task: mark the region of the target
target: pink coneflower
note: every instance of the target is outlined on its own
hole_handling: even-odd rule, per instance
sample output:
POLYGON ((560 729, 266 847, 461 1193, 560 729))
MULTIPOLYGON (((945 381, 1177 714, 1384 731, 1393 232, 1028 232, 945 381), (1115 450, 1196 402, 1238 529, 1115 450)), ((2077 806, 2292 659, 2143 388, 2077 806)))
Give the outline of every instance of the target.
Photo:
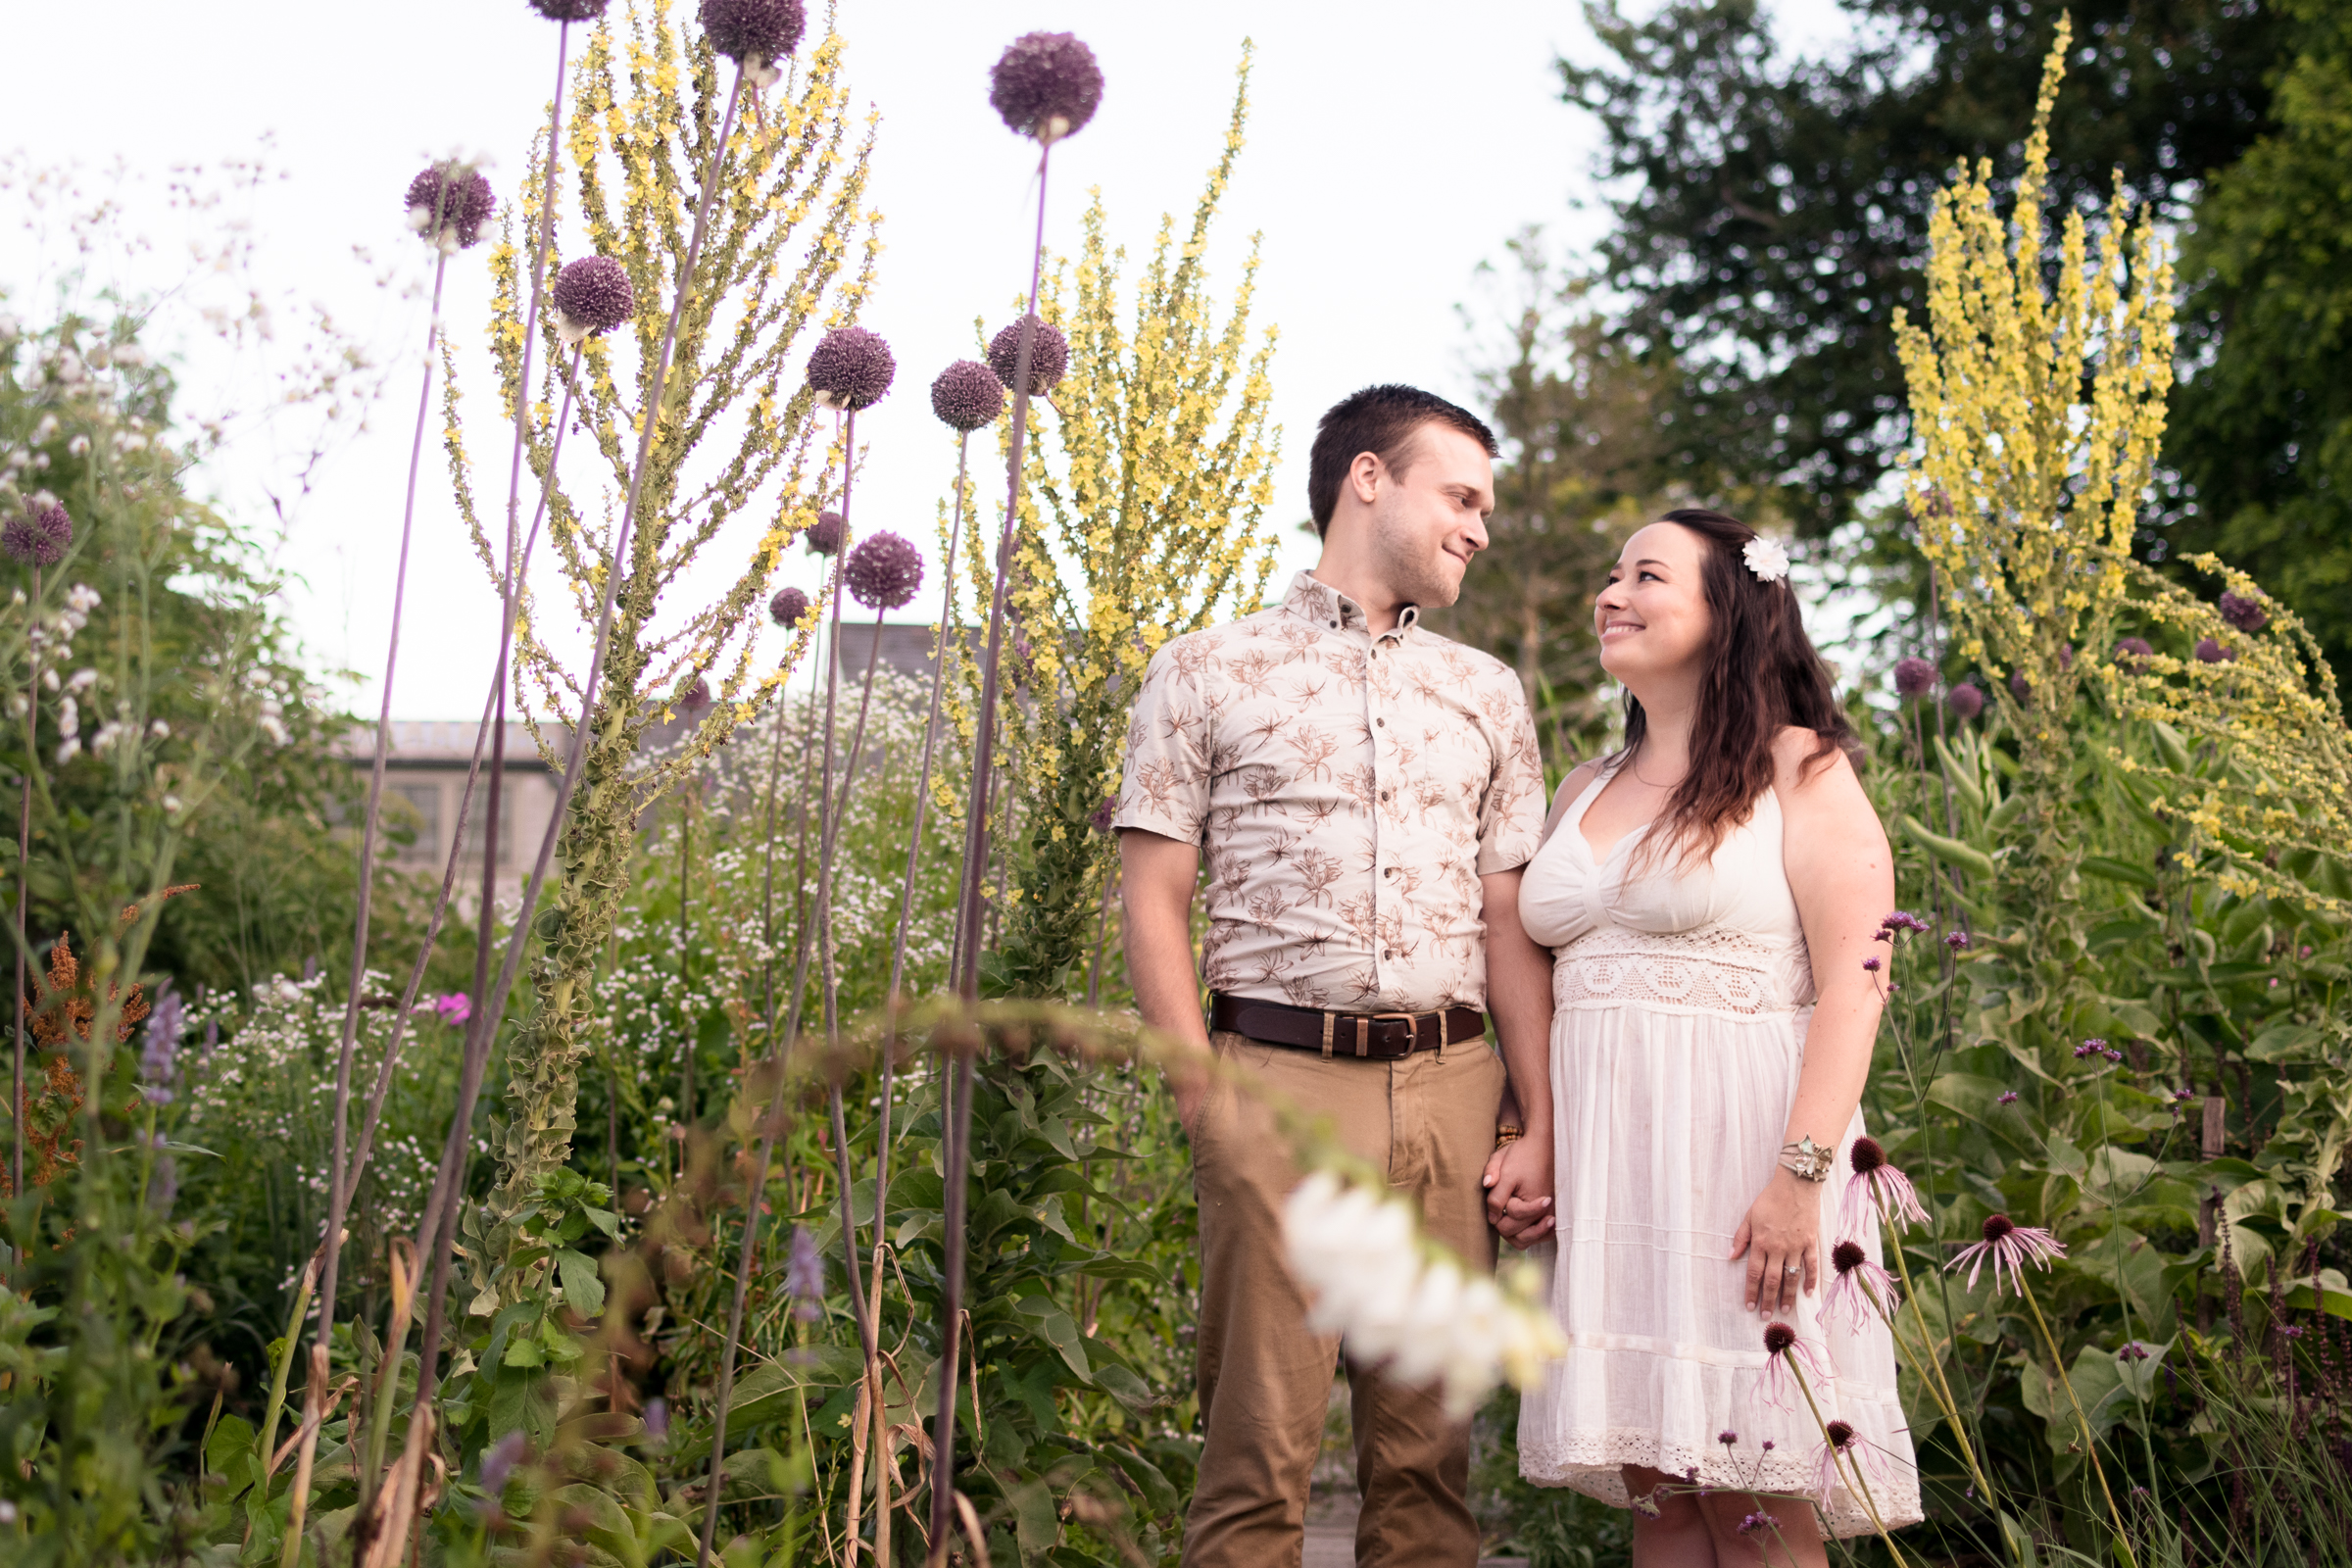
POLYGON ((1761 1402, 1773 1408, 1787 1410, 1794 1408, 1788 1399, 1788 1383, 1807 1377, 1818 1379, 1825 1375, 1815 1350, 1800 1339, 1795 1329, 1787 1323, 1775 1321, 1765 1326, 1763 1341, 1768 1359, 1760 1393, 1761 1402))
POLYGON ((1868 1479, 1884 1484, 1887 1478, 1885 1459, 1874 1446, 1863 1440, 1848 1422, 1834 1419, 1824 1425, 1825 1442, 1819 1454, 1818 1494, 1825 1511, 1835 1491, 1846 1478, 1838 1462, 1842 1460, 1847 1471, 1868 1473, 1868 1479))
POLYGON ((1898 1229, 1910 1223, 1928 1224, 1929 1217, 1907 1176, 1888 1162, 1883 1148, 1873 1138, 1857 1138, 1848 1158, 1853 1172, 1842 1200, 1841 1230, 1857 1234, 1868 1221, 1874 1208, 1898 1229))
POLYGON ((2006 1214, 1995 1213, 1983 1222, 1983 1241, 1963 1249, 1947 1265, 1947 1272, 1957 1270, 1964 1264, 1971 1265, 1966 1284, 1973 1290, 1986 1261, 1994 1267, 1996 1294, 2004 1272, 2014 1281, 2022 1281, 2022 1269, 2030 1262, 2046 1269, 2050 1259, 2065 1256, 2065 1249, 2047 1229, 2017 1226, 2006 1214))
POLYGON ((1866 1250, 1857 1241, 1847 1240, 1838 1243, 1831 1252, 1835 1275, 1824 1296, 1820 1317, 1825 1322, 1842 1308, 1853 1332, 1860 1333, 1881 1312, 1891 1315, 1899 1297, 1894 1279, 1885 1268, 1869 1257, 1866 1250))

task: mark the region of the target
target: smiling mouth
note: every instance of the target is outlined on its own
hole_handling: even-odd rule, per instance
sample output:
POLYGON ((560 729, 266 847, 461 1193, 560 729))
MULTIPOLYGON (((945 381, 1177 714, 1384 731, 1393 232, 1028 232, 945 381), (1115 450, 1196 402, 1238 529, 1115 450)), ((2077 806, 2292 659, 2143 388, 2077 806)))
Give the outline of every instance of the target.
POLYGON ((1615 633, 1638 631, 1644 628, 1643 623, 1625 621, 1612 621, 1603 626, 1599 634, 1602 640, 1606 641, 1615 633))

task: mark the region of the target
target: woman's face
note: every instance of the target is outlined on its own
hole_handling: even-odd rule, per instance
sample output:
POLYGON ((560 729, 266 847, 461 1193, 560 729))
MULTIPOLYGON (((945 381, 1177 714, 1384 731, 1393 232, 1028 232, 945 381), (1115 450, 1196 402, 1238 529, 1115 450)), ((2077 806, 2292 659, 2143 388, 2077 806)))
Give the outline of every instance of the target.
POLYGON ((1616 679, 1633 689, 1694 671, 1703 658, 1712 625, 1701 579, 1705 543, 1700 536, 1677 523, 1660 521, 1644 526, 1630 538, 1596 601, 1594 621, 1603 667, 1616 679))

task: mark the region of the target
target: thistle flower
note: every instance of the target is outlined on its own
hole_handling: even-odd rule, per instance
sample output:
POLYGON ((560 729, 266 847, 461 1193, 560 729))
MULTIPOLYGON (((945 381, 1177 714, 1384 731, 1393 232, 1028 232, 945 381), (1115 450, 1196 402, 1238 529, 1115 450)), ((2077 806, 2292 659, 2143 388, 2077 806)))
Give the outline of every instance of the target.
POLYGON ((1092 51, 1072 34, 1038 31, 1023 35, 1008 46, 991 71, 991 103, 1011 130, 1049 145, 1081 129, 1099 109, 1103 87, 1103 76, 1092 51))
POLYGON ((1972 720, 1982 712, 1984 703, 1984 692, 1973 683, 1965 680, 1951 687, 1945 698, 1945 705, 1948 710, 1962 721, 1972 720))
POLYGON ((2120 667, 2127 670, 2136 669, 2145 661, 2153 656, 2154 649, 2145 639, 2134 637, 2125 637, 2117 643, 2114 650, 2114 662, 2120 667))
POLYGON ((804 1322, 814 1322, 822 1316, 825 1286, 825 1260, 807 1225, 796 1225, 792 1236, 783 1287, 786 1297, 795 1302, 794 1315, 804 1322))
POLYGON ((827 510, 819 513, 817 519, 805 531, 804 538, 810 553, 828 558, 839 553, 846 535, 846 521, 840 513, 827 510))
POLYGON ((38 501, 0 528, 0 549, 21 563, 45 567, 61 563, 73 540, 73 521, 63 505, 53 501, 38 501))
POLYGON ((416 176, 409 187, 406 199, 410 226, 442 251, 451 254, 479 243, 497 202, 487 177, 469 166, 454 159, 430 166, 416 176))
POLYGON ((772 67, 774 63, 791 55, 805 33, 806 16, 803 0, 701 0, 699 21, 713 49, 748 69, 772 67))
POLYGON ((1765 1326, 1763 1341, 1768 1359, 1762 1382, 1761 1399, 1764 1404, 1782 1410, 1791 1409, 1788 1385, 1799 1377, 1822 1378, 1823 1370, 1816 1351, 1799 1338, 1796 1330, 1787 1323, 1776 1321, 1765 1326))
POLYGON ((1927 660, 1919 658, 1905 658, 1894 666, 1893 677, 1898 697, 1909 698, 1921 695, 1932 689, 1936 673, 1935 665, 1927 660))
POLYGON ((1891 1315, 1898 1297, 1895 1281, 1888 1271, 1869 1257, 1865 1248, 1851 1239, 1838 1242, 1831 1252, 1835 1275, 1824 1295, 1821 1315, 1824 1322, 1842 1308, 1852 1331, 1860 1334, 1882 1310, 1891 1315))
POLYGON ((589 21, 598 19, 605 13, 609 0, 529 0, 530 4, 546 18, 562 22, 589 21))
POLYGON ((810 602, 808 595, 798 587, 785 587, 772 597, 769 606, 771 619, 777 626, 796 627, 807 616, 810 602))
POLYGON ((848 589, 860 604, 877 611, 897 610, 910 601, 923 582, 923 563, 913 544, 894 532, 880 532, 863 539, 850 554, 843 568, 848 589))
POLYGON ((849 326, 829 330, 809 356, 807 381, 818 395, 817 401, 824 407, 852 411, 868 408, 887 394, 895 376, 895 360, 885 341, 877 334, 860 327, 849 326))
POLYGON ((2198 662, 2210 664, 2234 661, 2237 657, 2235 652, 2210 637, 2199 639, 2193 651, 2198 662))
POLYGON ((963 433, 991 424, 1004 413, 1005 391, 1004 382, 990 367, 974 361, 958 360, 943 370, 930 387, 933 412, 943 422, 963 433))
POLYGON ((1853 1172, 1843 1196, 1839 1228, 1857 1235, 1869 1221, 1874 1208, 1898 1229, 1911 1222, 1926 1224, 1929 1219, 1908 1177, 1887 1161, 1882 1145, 1867 1136, 1856 1139, 1848 1159, 1853 1172))
POLYGON ((2022 1269, 2030 1262, 2046 1269, 2049 1259, 2065 1256, 2065 1249, 2047 1229, 2017 1226, 2006 1214, 1995 1213, 1983 1222, 1983 1241, 1963 1249, 1947 1265, 1947 1272, 1956 1271, 1964 1264, 1971 1265, 1966 1284, 1972 1291, 1984 1264, 1989 1260, 1994 1270, 1996 1295, 2004 1272, 2015 1282, 2022 1282, 2022 1269))
POLYGON ((2218 609, 2225 621, 2241 632, 2251 633, 2259 631, 2267 625, 2270 615, 2259 600, 2225 591, 2219 598, 2218 609))
MULTIPOLYGON (((1032 345, 1028 390, 1033 397, 1050 393, 1067 371, 1068 350, 1066 338, 1058 328, 1032 314, 1023 319, 1035 323, 1032 345)), ((1006 389, 1015 391, 1022 322, 1017 321, 1001 330, 991 340, 988 352, 989 366, 1006 389)))
POLYGON ((560 270, 551 288, 551 301, 559 333, 564 344, 576 344, 589 335, 606 333, 634 318, 636 307, 634 291, 623 265, 610 258, 595 255, 569 263, 560 270))

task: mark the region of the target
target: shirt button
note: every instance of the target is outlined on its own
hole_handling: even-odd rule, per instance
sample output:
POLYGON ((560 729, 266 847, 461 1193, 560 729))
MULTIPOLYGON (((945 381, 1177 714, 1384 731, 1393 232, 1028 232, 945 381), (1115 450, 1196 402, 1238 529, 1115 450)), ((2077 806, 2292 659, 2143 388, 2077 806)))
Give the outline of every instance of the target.
POLYGON ((1381 801, 1386 802, 1390 800, 1390 792, 1387 790, 1382 790, 1379 797, 1381 801))
POLYGON ((1396 874, 1397 867, 1393 866, 1386 868, 1384 874, 1393 879, 1396 874))
POLYGON ((1385 727, 1385 717, 1376 718, 1376 726, 1381 727, 1385 727))
POLYGON ((1396 956, 1394 950, 1385 950, 1383 956, 1385 961, 1394 961, 1396 956))

